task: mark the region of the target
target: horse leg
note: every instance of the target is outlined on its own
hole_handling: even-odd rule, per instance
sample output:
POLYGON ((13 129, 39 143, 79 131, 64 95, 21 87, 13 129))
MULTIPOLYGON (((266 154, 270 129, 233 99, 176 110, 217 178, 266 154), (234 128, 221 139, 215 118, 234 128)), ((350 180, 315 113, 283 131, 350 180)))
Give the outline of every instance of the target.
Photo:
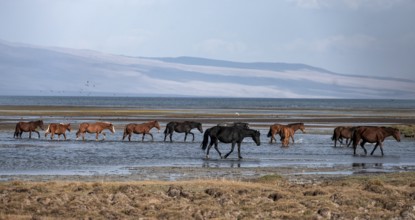
POLYGON ((64 139, 66 142, 66 135, 67 134, 63 133, 64 139))
POLYGON ((349 147, 352 142, 351 138, 349 139, 350 138, 346 139, 347 147, 349 147), (348 144, 347 142, 348 140, 348 144))
POLYGON ((55 133, 51 132, 51 136, 50 139, 53 140, 54 136, 54 134, 55 133))
POLYGON ((147 134, 150 135, 152 140, 153 143, 154 141, 154 139, 152 134, 150 133, 147 134))
POLYGON ((103 138, 104 141, 106 138, 106 133, 104 132, 102 132, 103 138))
POLYGON ((184 142, 186 142, 187 137, 188 133, 189 132, 185 132, 184 142))
POLYGON ((29 139, 31 139, 31 136, 32 132, 30 130, 29 132, 29 139))
POLYGON ((144 142, 145 133, 143 133, 142 138, 142 142, 144 142))
POLYGON ((294 139, 294 135, 291 135, 291 139, 294 145, 295 142, 294 139))
POLYGON ((38 139, 40 139, 40 133, 39 132, 35 130, 34 133, 35 131, 38 135, 38 139))
POLYGON ((96 132, 96 141, 98 141, 98 138, 99 134, 100 133, 96 132))
POLYGON ((383 144, 384 143, 380 142, 380 146, 379 144, 381 150, 382 156, 384 156, 383 149, 383 144))
POLYGON ((233 151, 234 150, 235 142, 232 142, 232 144, 230 152, 227 153, 224 158, 226 159, 233 151))
POLYGON ((190 132, 188 133, 192 134, 192 138, 193 136, 192 141, 193 143, 194 141, 194 137, 195 139, 194 134, 195 133, 190 132))
POLYGON ((239 159, 243 159, 243 156, 242 158, 240 150, 241 146, 241 143, 238 143, 238 157, 239 159))
POLYGON ((373 149, 371 153, 372 156, 374 152, 375 151, 379 144, 379 141, 378 141, 373 149))
POLYGON ((211 140, 208 146, 206 154, 206 159, 209 159, 209 155, 210 149, 212 146, 214 142, 213 141, 211 137, 211 140))
POLYGON ((363 141, 362 140, 361 144, 360 144, 363 149, 365 153, 365 155, 367 155, 367 151, 364 146, 364 144, 367 142, 363 141))
POLYGON ((223 158, 221 153, 218 148, 218 141, 219 140, 215 139, 215 149, 218 153, 221 159, 223 158))

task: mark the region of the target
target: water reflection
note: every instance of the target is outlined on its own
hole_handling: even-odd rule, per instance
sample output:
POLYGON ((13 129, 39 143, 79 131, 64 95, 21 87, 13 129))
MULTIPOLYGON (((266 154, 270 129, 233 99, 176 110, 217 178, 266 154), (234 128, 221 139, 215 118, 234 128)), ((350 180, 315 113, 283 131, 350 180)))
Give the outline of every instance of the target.
POLYGON ((240 168, 243 161, 241 160, 233 160, 219 159, 215 160, 205 159, 203 161, 202 168, 240 168))
POLYGON ((353 163, 352 166, 354 168, 381 168, 383 167, 383 163, 353 163))

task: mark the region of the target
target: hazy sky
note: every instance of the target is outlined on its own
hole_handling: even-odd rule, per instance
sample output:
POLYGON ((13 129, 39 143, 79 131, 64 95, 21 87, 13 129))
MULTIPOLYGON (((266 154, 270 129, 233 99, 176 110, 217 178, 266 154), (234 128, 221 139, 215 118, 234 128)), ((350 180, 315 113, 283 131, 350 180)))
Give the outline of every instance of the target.
POLYGON ((39 45, 98 50, 103 52, 133 56, 152 57, 162 57, 191 56, 249 62, 262 61, 300 63, 321 67, 338 73, 396 77, 413 79, 415 67, 415 0, 263 0, 257 1, 249 0, 9 0, 1 0, 0 5, 0 39, 8 41, 39 45))

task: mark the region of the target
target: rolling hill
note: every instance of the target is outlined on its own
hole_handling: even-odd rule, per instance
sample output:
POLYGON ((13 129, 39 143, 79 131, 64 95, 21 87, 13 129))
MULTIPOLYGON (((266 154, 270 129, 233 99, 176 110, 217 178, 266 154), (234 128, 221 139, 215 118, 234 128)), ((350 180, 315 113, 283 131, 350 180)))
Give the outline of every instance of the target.
POLYGON ((26 45, 0 41, 0 95, 82 95, 129 96, 181 96, 204 97, 256 97, 279 98, 376 98, 413 99, 415 95, 415 81, 404 79, 374 77, 340 74, 323 69, 302 64, 255 62, 250 63, 236 62, 190 57, 162 58, 134 57, 101 53, 96 51, 26 45))

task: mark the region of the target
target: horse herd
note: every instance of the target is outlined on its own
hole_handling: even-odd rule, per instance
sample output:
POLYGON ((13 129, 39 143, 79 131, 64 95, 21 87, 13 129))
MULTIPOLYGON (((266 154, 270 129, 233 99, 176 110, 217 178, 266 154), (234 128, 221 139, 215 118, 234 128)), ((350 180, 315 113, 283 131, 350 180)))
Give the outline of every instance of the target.
MULTIPOLYGON (((258 130, 250 129, 248 123, 237 122, 233 123, 222 123, 205 130, 201 146, 203 150, 207 149, 205 158, 209 158, 209 153, 210 149, 213 145, 221 158, 227 158, 233 151, 236 144, 238 148, 238 158, 242 159, 240 151, 241 144, 244 138, 251 137, 258 147, 260 144, 260 133, 258 130), (223 156, 218 147, 218 141, 225 143, 231 143, 231 150, 223 156)), ((356 156, 356 149, 359 142, 366 155, 365 143, 377 143, 370 154, 372 155, 379 145, 383 157, 383 142, 386 137, 393 136, 399 143, 400 139, 400 133, 398 129, 390 127, 364 126, 350 127, 339 126, 334 129, 332 138, 335 148, 338 141, 342 145, 345 138, 348 147, 353 142, 354 154, 356 156)), ((293 123, 288 125, 276 124, 271 125, 267 135, 270 139, 270 143, 276 142, 275 134, 279 135, 283 147, 288 147, 290 138, 294 144, 294 135, 297 130, 301 130, 305 134, 305 128, 304 123, 293 123)), ((201 133, 203 133, 202 124, 198 122, 190 121, 178 122, 174 121, 166 124, 164 132, 164 141, 169 137, 171 143, 173 132, 181 133, 185 133, 184 140, 185 142, 189 133, 192 135, 192 141, 194 141, 194 133, 190 131, 196 128, 201 133)), ((76 133, 76 139, 82 136, 82 140, 85 140, 85 133, 94 133, 97 141, 100 133, 103 135, 105 140, 106 135, 103 131, 106 129, 115 134, 115 129, 113 124, 108 122, 100 122, 90 123, 84 122, 79 125, 79 129, 76 133)), ((160 130, 159 121, 148 121, 150 122, 139 124, 130 123, 125 126, 122 141, 127 137, 130 142, 132 134, 142 134, 142 142, 144 139, 145 135, 149 135, 153 142, 153 135, 149 132, 153 128, 160 130)), ((29 139, 34 131, 40 139, 40 133, 35 129, 39 128, 44 130, 44 125, 42 120, 26 122, 17 122, 13 138, 21 138, 23 132, 29 132, 29 139)), ((59 140, 62 134, 66 141, 66 131, 71 131, 71 124, 59 123, 50 123, 45 132, 45 139, 49 133, 52 140, 56 134, 59 140)))

